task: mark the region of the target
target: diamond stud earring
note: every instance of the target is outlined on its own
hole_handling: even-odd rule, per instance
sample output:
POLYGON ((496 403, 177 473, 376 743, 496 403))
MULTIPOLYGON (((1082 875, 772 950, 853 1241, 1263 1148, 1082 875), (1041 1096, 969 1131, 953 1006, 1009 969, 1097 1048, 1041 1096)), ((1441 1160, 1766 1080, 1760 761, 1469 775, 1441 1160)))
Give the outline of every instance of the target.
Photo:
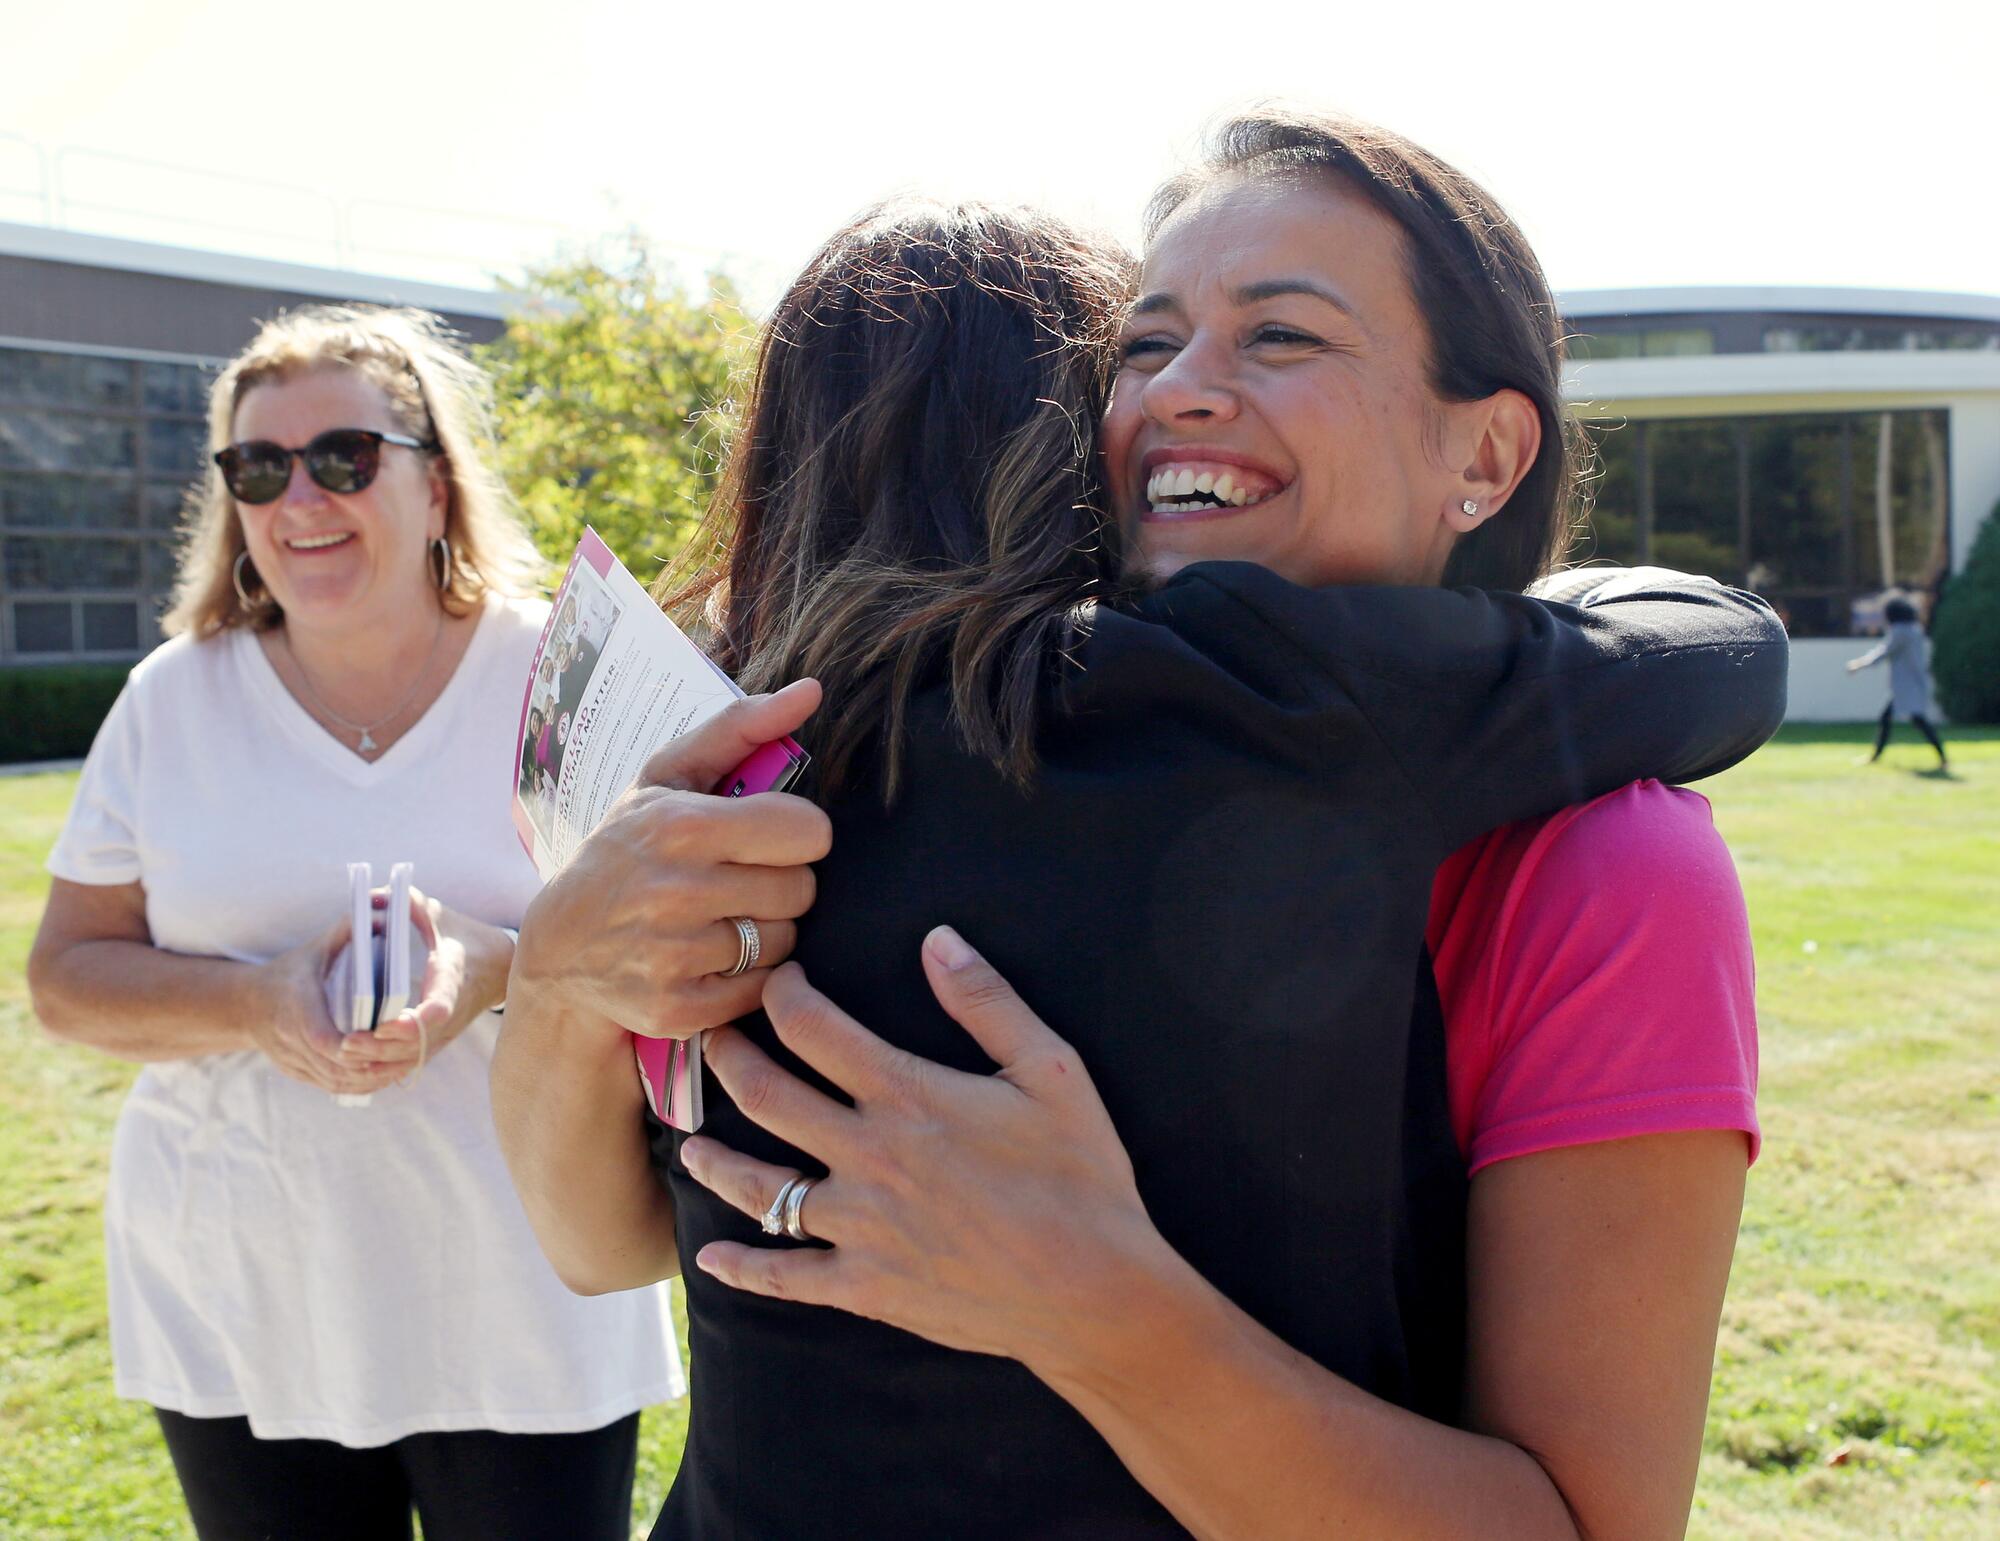
POLYGON ((1470 499, 1462 500, 1461 507, 1464 514, 1469 517, 1477 517, 1479 509, 1477 502, 1470 499))

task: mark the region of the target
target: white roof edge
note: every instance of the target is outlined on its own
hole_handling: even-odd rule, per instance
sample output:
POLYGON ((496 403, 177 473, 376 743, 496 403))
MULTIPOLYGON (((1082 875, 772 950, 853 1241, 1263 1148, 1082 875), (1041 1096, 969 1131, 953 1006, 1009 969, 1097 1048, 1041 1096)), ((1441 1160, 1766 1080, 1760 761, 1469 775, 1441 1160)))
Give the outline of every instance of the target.
POLYGON ((0 254, 49 261, 370 303, 400 305, 500 320, 512 312, 510 297, 498 291, 467 288, 190 248, 178 247, 68 230, 0 221, 0 254))
POLYGON ((1569 320, 1616 315, 1717 312, 1777 312, 1911 316, 1942 319, 2000 321, 2000 296, 1936 291, 1800 286, 1681 286, 1560 291, 1555 297, 1562 315, 1569 320))
POLYGON ((1578 361, 1564 366, 1564 396, 1571 401, 1597 402, 1703 396, 1753 398, 1766 395, 1834 397, 1877 394, 1922 395, 1938 400, 2000 392, 2000 352, 1965 350, 1700 355, 1696 356, 1578 361))
POLYGON ((193 365, 199 367, 215 367, 225 362, 221 356, 157 350, 132 347, 72 343, 65 341, 0 334, 0 348, 38 352, 193 365))

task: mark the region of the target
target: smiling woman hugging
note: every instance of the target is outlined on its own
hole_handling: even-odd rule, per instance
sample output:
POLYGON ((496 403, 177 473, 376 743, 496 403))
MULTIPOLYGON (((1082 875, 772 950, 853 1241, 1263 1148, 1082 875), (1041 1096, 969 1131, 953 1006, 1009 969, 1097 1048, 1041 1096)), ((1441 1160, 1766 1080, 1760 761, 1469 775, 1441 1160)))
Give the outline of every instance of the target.
MULTIPOLYGON (((804 682, 732 710, 658 758, 645 782, 530 909, 494 1080, 503 1141, 543 1245, 567 1280, 612 1291, 686 1267, 695 1381, 688 1448, 655 1536, 1446 1537, 1676 1534, 1685 1519, 1709 1360, 1752 1129, 1738 1065, 1710 1075, 1738 1024, 1708 1015, 1748 956, 1730 949, 1732 914, 1706 847, 1699 917, 1676 917, 1722 976, 1714 991, 1689 966, 1682 1000, 1697 1053, 1609 955, 1614 988, 1593 1000, 1585 955, 1626 935, 1658 960, 1659 928, 1640 925, 1651 846, 1564 953, 1552 907, 1471 971, 1487 983, 1546 986, 1448 1034, 1424 929, 1439 865, 1507 822, 1615 792, 1637 776, 1688 779, 1747 754, 1783 709, 1783 634, 1766 606, 1677 575, 1617 575, 1584 608, 1518 593, 1563 548, 1570 471, 1554 314, 1532 253, 1479 190, 1422 151, 1380 130, 1266 114, 1233 129, 1217 162, 1163 199, 1131 309, 1115 256, 1045 217, 983 209, 888 208, 836 235, 778 305, 717 513, 723 661, 758 690, 810 675, 826 703, 804 729, 824 810, 784 795, 732 803, 681 790, 709 785, 751 744, 800 726, 820 697, 804 682), (651 1127, 655 1184, 621 1028, 710 1036, 708 1121, 697 1136, 651 1127), (765 926, 767 961, 795 955, 761 982, 718 977, 731 957, 728 916, 765 926)), ((1507 900, 1511 874, 1549 865, 1495 860, 1466 892, 1507 900)))

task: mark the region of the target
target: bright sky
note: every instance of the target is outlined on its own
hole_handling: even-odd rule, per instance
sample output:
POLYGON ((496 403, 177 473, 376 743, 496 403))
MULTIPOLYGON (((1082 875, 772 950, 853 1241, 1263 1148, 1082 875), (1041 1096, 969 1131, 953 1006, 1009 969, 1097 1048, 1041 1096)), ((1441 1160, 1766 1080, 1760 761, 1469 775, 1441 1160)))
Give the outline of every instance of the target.
POLYGON ((558 240, 634 223, 702 263, 721 253, 765 296, 856 208, 896 190, 1038 203, 1134 239, 1144 197, 1228 107, 1271 95, 1348 109, 1402 131, 1479 177, 1516 214, 1559 288, 1732 283, 1830 284, 2000 293, 2000 102, 1991 85, 2000 49, 2000 4, 1903 0, 1852 7, 1762 0, 1537 4, 1220 0, 1207 4, 783 4, 354 0, 332 9, 222 0, 0 0, 0 219, 44 221, 35 143, 55 167, 70 227, 463 282, 549 252, 558 240))

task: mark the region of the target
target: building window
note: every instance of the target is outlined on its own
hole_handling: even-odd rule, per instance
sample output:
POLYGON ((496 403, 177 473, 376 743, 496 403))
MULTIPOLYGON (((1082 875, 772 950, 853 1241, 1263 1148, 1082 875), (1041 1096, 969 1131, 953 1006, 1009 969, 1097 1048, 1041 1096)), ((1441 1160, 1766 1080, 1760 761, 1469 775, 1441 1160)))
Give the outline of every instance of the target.
POLYGON ((83 645, 86 652, 135 652, 139 646, 139 611, 135 604, 128 602, 85 602, 81 605, 83 628, 83 645))
POLYGON ((1948 413, 1935 410, 1645 421, 1594 430, 1599 459, 1588 534, 1576 554, 1624 562, 1646 561, 1714 576, 1762 593, 1782 612, 1794 636, 1845 636, 1863 628, 1875 598, 1892 586, 1926 596, 1947 569, 1949 524, 1948 413))
POLYGON ((1852 321, 1795 323, 1767 328, 1763 335, 1765 352, 1889 351, 2000 351, 2000 323, 1969 322, 1920 324, 1900 319, 1860 319, 1852 321))
POLYGON ((1623 358, 1713 355, 1717 350, 1714 329, 1706 326, 1681 326, 1677 327, 1617 327, 1596 332, 1582 332, 1569 335, 1566 344, 1567 357, 1576 360, 1601 360, 1623 358))
POLYGON ((131 658, 158 642, 157 617, 171 591, 176 569, 174 542, 190 485, 203 471, 207 453, 205 416, 210 370, 190 364, 0 346, 0 611, 0 658, 25 661, 94 656, 131 658))
POLYGON ((23 656, 38 657, 67 655, 75 651, 72 607, 67 602, 18 602, 11 607, 13 622, 13 651, 23 656))

